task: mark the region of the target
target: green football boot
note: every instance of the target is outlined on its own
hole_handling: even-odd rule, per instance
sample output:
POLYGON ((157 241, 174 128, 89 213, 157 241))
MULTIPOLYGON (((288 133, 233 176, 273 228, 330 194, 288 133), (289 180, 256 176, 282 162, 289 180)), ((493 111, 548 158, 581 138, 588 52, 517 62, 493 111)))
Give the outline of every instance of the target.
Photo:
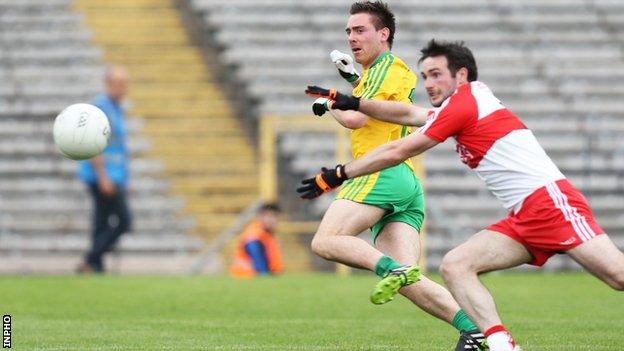
POLYGON ((403 266, 390 271, 384 278, 377 283, 371 294, 370 299, 372 303, 380 305, 391 301, 398 292, 400 288, 414 283, 421 279, 420 268, 416 265, 411 266, 403 266))

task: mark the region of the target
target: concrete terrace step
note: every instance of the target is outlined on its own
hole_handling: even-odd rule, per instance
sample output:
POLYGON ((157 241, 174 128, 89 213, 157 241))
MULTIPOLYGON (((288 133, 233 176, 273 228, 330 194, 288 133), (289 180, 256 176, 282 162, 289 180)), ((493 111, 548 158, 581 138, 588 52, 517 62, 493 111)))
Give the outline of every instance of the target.
MULTIPOLYGON (((60 160, 56 159, 40 158, 33 157, 25 159, 15 159, 7 158, 0 161, 0 178, 15 177, 52 175, 56 176, 62 174, 72 175, 76 173, 78 168, 78 163, 74 161, 64 159, 60 160)), ((133 158, 130 168, 131 172, 135 178, 138 174, 140 179, 143 174, 156 175, 161 174, 164 169, 163 162, 158 160, 142 158, 133 158)))
POLYGON ((208 77, 204 72, 200 71, 185 75, 181 75, 176 71, 167 71, 145 70, 139 68, 137 71, 133 71, 132 79, 134 83, 140 82, 143 83, 157 83, 165 79, 170 82, 175 83, 200 83, 208 81, 208 77))
MULTIPOLYGON (((167 253, 162 254, 156 253, 115 253, 107 255, 104 260, 107 271, 112 274, 186 274, 196 259, 196 255, 192 253, 167 253)), ((0 274, 74 274, 78 266, 84 259, 82 253, 36 253, 36 255, 16 255, 0 252, 0 259, 3 263, 0 267, 0 274)))
POLYGON ((115 18, 122 17, 125 19, 137 19, 144 18, 147 13, 157 18, 178 18, 179 14, 171 4, 155 3, 150 4, 146 3, 142 5, 130 3, 124 6, 114 2, 108 3, 101 2, 99 3, 94 3, 90 1, 88 2, 79 3, 75 5, 78 8, 89 16, 91 12, 96 13, 101 18, 115 18))
POLYGON ((201 135, 215 130, 215 125, 222 127, 223 131, 228 133, 228 135, 232 135, 233 133, 242 129, 240 122, 236 121, 226 122, 228 119, 223 117, 223 119, 213 115, 207 116, 207 118, 188 118, 188 114, 177 118, 167 118, 163 119, 155 118, 151 118, 145 122, 144 129, 147 132, 157 134, 161 137, 167 137, 167 131, 170 131, 175 134, 182 133, 193 133, 199 136, 201 135))
MULTIPOLYGON (((208 137, 190 134, 184 136, 184 145, 177 145, 185 148, 188 145, 202 145, 203 142, 209 141, 215 149, 221 149, 229 147, 240 148, 246 148, 251 149, 252 145, 247 145, 247 143, 230 145, 238 140, 229 136, 212 136, 208 137)), ((180 136, 161 135, 155 136, 150 139, 153 145, 173 146, 177 143, 180 143, 180 136)), ((204 121, 208 126, 212 126, 216 129, 224 129, 229 130, 238 128, 239 130, 241 128, 236 121, 223 121, 226 123, 220 123, 220 120, 215 120, 213 121, 208 119, 204 121)))
POLYGON ((202 177, 191 177, 193 176, 172 180, 172 188, 176 191, 180 191, 186 193, 214 194, 221 193, 226 194, 235 193, 256 192, 258 185, 256 176, 238 176, 222 177, 218 176, 202 177))
MULTIPOLYGON (((140 100, 152 101, 162 99, 167 99, 189 101, 197 100, 202 101, 218 101, 215 93, 220 92, 217 90, 213 90, 212 87, 205 87, 199 88, 200 85, 197 86, 198 90, 190 89, 178 89, 175 85, 171 86, 166 86, 160 87, 151 85, 142 89, 134 89, 130 94, 133 100, 142 101, 140 100)), ((226 103, 224 101, 220 103, 226 103)))
POLYGON ((234 224, 237 218, 237 215, 227 214, 215 214, 211 212, 207 213, 202 213, 198 212, 196 215, 196 228, 197 232, 211 237, 234 224))
POLYGON ((184 145, 169 143, 176 138, 172 139, 166 140, 159 139, 155 140, 152 146, 152 151, 164 157, 176 154, 202 156, 220 156, 224 157, 233 156, 250 157, 253 155, 253 151, 247 145, 237 145, 233 144, 223 149, 223 144, 216 143, 216 141, 223 141, 223 139, 216 139, 204 138, 196 143, 191 143, 184 145))
POLYGON ((242 211, 253 203, 258 198, 254 195, 245 194, 237 195, 218 195, 220 194, 210 195, 204 196, 186 196, 187 201, 186 206, 190 211, 198 213, 234 213, 242 211))
POLYGON ((256 175, 258 166, 254 157, 238 157, 230 159, 228 163, 223 163, 221 157, 189 157, 187 154, 182 156, 177 156, 165 162, 165 168, 167 173, 179 176, 199 176, 214 175, 217 173, 232 175, 242 174, 249 175, 256 175))
MULTIPOLYGON (((9 140, 5 139, 0 141, 0 155, 3 157, 13 157, 17 155, 44 157, 42 156, 58 157, 59 155, 58 151, 51 140, 23 140, 25 139, 9 140)), ((149 144, 147 140, 142 140, 135 138, 129 144, 130 153, 141 153, 146 152, 149 148, 149 144)))
MULTIPOLYGON (((41 193, 57 194, 61 194, 65 192, 85 192, 85 185, 79 181, 73 175, 65 178, 33 177, 18 179, 3 180, 0 184, 0 194, 8 196, 16 196, 10 194, 19 194, 28 193, 34 195, 41 193)), ((170 190, 170 186, 168 181, 156 178, 146 177, 139 181, 133 182, 130 186, 130 190, 134 192, 150 192, 154 193, 161 192, 165 192, 170 190)))
MULTIPOLYGON (((37 234, 53 232, 60 233, 74 233, 78 232, 89 233, 91 229, 92 217, 85 211, 79 215, 69 213, 41 213, 34 216, 28 213, 3 215, 2 220, 4 229, 12 233, 21 234, 37 234)), ((170 215, 165 215, 159 211, 159 213, 139 216, 133 219, 133 229, 139 231, 160 232, 167 231, 179 233, 186 233, 194 224, 192 220, 188 219, 181 220, 178 216, 170 215)))
POLYGON ((160 103, 150 102, 133 110, 136 114, 144 116, 147 118, 156 118, 160 116, 167 115, 173 118, 200 118, 204 119, 215 129, 222 129, 227 130, 239 125, 235 120, 228 123, 219 123, 220 120, 225 120, 231 111, 230 107, 222 104, 218 101, 212 104, 208 101, 190 101, 186 104, 183 102, 179 101, 168 104, 166 102, 160 103), (214 121, 214 124, 209 122, 214 121))
POLYGON ((139 48, 124 48, 124 50, 106 51, 106 58, 112 61, 119 62, 123 62, 127 65, 148 64, 160 64, 164 62, 176 62, 181 64, 190 63, 194 64, 203 59, 199 51, 191 50, 179 51, 172 49, 164 49, 157 47, 143 47, 139 48))
MULTIPOLYGON (((25 213, 35 215, 61 211, 71 213, 78 213, 92 206, 90 198, 85 197, 81 199, 38 198, 0 199, 0 211, 4 214, 20 214, 25 213)), ((151 214, 160 214, 164 212, 181 210, 184 204, 182 200, 165 196, 150 196, 139 199, 134 198, 130 199, 130 207, 137 216, 145 216, 151 214)))
MULTIPOLYGON (((89 235, 83 234, 66 234, 60 235, 51 233, 32 236, 27 235, 9 234, 0 235, 0 252, 18 252, 21 254, 25 254, 33 252, 84 252, 90 246, 90 240, 89 235)), ((149 235, 129 233, 122 236, 117 247, 117 251, 127 253, 133 252, 156 253, 164 253, 168 252, 179 253, 196 251, 202 248, 205 244, 201 238, 194 237, 179 233, 162 233, 149 235)))
POLYGON ((198 119, 213 118, 226 118, 230 115, 231 111, 227 109, 220 111, 201 109, 193 109, 173 110, 165 111, 157 109, 135 109, 136 113, 148 120, 154 119, 175 118, 194 118, 198 119))
POLYGON ((112 4, 117 8, 141 8, 148 7, 146 8, 159 7, 165 7, 169 8, 171 5, 171 0, 134 0, 130 2, 123 0, 90 0, 87 6, 90 8, 96 8, 100 7, 109 8, 112 4))

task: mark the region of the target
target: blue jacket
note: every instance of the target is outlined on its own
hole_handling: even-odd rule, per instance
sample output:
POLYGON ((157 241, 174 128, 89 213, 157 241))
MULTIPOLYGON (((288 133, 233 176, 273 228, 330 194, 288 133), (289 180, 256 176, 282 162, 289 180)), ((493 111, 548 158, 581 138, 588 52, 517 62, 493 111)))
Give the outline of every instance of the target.
MULTIPOLYGON (((121 106, 106 94, 102 93, 95 97, 92 103, 103 111, 108 118, 111 129, 111 133, 108 144, 102 154, 106 172, 112 182, 118 186, 125 187, 129 179, 129 155, 126 143, 127 137, 127 132, 125 124, 125 117, 124 112, 121 106)), ((88 184, 97 184, 97 176, 90 160, 80 161, 78 173, 79 179, 88 184)))

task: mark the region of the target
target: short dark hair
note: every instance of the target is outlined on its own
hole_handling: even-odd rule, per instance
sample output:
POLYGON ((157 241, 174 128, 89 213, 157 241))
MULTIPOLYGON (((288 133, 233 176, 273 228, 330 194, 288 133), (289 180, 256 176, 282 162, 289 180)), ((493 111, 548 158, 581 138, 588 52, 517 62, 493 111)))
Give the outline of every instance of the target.
POLYGON ((470 49, 466 47, 463 41, 448 42, 446 41, 437 41, 432 38, 421 51, 422 55, 418 62, 419 64, 428 57, 445 56, 447 60, 449 70, 454 78, 459 69, 464 68, 468 69, 468 82, 476 81, 478 78, 478 71, 475 59, 470 49))
POLYGON ((379 0, 374 2, 370 1, 365 1, 355 2, 350 9, 350 14, 353 15, 360 13, 367 13, 374 16, 373 23, 377 31, 387 26, 390 32, 388 39, 389 48, 392 48, 396 27, 394 14, 392 13, 387 4, 379 0))
POLYGON ((270 211, 279 213, 280 211, 281 213, 281 209, 277 203, 271 202, 270 203, 266 203, 262 204, 260 208, 259 207, 259 212, 266 211, 270 211))

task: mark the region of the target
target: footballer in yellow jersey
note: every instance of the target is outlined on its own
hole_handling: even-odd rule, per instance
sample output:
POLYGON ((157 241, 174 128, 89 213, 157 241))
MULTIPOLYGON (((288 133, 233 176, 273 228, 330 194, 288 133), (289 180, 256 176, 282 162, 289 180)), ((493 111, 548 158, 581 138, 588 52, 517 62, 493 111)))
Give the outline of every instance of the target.
MULTIPOLYGON (((340 192, 325 213, 311 243, 312 251, 325 259, 372 271, 382 278, 370 294, 371 303, 380 304, 390 301, 399 292, 432 315, 452 325, 460 331, 460 338, 456 350, 481 349, 474 336, 482 335, 446 289, 421 274, 417 264, 420 253, 419 234, 424 216, 424 201, 423 190, 410 162, 406 161, 395 166, 370 175, 349 179, 341 164, 332 170, 325 169, 313 178, 305 179, 297 190, 303 199, 311 199, 342 184, 340 192), (373 246, 356 236, 367 228, 371 228, 373 235, 373 246)), ((416 76, 403 61, 391 53, 395 29, 395 17, 386 4, 380 1, 358 1, 351 6, 349 19, 345 29, 353 58, 335 50, 329 55, 343 78, 354 86, 353 94, 361 99, 390 100, 408 102, 412 100, 416 83, 416 76), (354 66, 354 60, 364 68, 361 77, 354 66)), ((353 158, 360 158, 379 146, 404 137, 410 132, 408 127, 381 121, 357 111, 344 111, 331 108, 332 94, 317 94, 318 99, 311 105, 315 114, 322 115, 328 111, 338 123, 351 130, 351 142, 353 158)))
MULTIPOLYGON (((401 164, 386 170, 369 175, 348 180, 342 187, 337 198, 373 205, 387 210, 387 214, 371 228, 375 241, 380 231, 386 223, 397 221, 409 224, 419 232, 424 218, 424 199, 423 190, 420 183, 413 173, 412 162, 408 160, 401 164)), ((389 51, 385 51, 375 60, 368 69, 363 70, 359 83, 353 90, 354 96, 369 99, 411 102, 417 81, 417 77, 402 60, 389 51)), ((351 132, 351 145, 353 158, 357 159, 382 144, 405 137, 411 130, 407 127, 370 118, 361 128, 355 129, 351 132)))

